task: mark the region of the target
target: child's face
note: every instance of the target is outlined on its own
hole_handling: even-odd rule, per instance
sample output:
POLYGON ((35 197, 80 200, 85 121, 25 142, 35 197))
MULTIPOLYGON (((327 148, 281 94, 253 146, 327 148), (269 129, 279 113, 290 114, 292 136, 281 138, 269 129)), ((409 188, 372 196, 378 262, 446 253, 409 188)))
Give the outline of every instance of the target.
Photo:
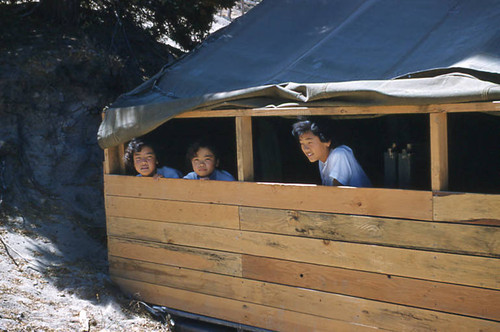
POLYGON ((143 176, 153 176, 156 172, 157 161, 155 153, 151 147, 147 146, 143 146, 140 152, 134 152, 133 154, 134 166, 137 172, 143 176))
POLYGON ((201 147, 196 153, 196 154, 191 160, 193 171, 201 178, 208 178, 213 172, 217 166, 218 162, 215 156, 211 150, 203 147, 201 147))
POLYGON ((325 142, 321 142, 318 136, 314 135, 311 131, 309 131, 299 136, 299 141, 303 152, 309 160, 310 162, 314 162, 319 160, 325 162, 328 157, 330 151, 330 147, 331 141, 325 142))

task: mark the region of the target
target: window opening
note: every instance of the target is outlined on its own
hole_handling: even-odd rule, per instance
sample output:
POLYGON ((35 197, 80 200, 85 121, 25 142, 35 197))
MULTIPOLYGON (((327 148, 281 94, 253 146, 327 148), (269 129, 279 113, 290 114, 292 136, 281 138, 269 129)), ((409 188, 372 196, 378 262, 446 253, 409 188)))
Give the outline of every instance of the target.
POLYGON ((144 136, 156 142, 160 164, 175 168, 182 172, 184 175, 192 171, 191 164, 186 161, 186 153, 190 144, 203 137, 210 139, 219 151, 220 157, 220 163, 219 168, 226 170, 236 178, 237 176, 235 134, 234 118, 201 118, 197 119, 172 119, 155 130, 144 136))
MULTIPOLYGON (((425 190, 430 190, 430 168, 429 123, 427 114, 391 115, 372 118, 342 119, 326 119, 333 131, 334 145, 344 144, 350 147, 375 187, 384 188, 399 188, 425 190), (392 151, 395 156, 395 183, 387 186, 384 161, 384 153, 396 143, 392 151), (399 168, 405 171, 403 181, 399 181, 399 168), (402 165, 406 162, 407 168, 397 166, 402 165), (397 159, 404 156, 401 161, 397 159), (411 164, 407 161, 411 158, 411 164)), ((255 176, 256 181, 321 184, 317 163, 310 163, 305 157, 295 139, 291 134, 292 126, 297 120, 296 118, 268 117, 253 117, 255 176)))
POLYGON ((500 116, 491 115, 484 113, 448 113, 449 175, 449 191, 500 194, 500 116))

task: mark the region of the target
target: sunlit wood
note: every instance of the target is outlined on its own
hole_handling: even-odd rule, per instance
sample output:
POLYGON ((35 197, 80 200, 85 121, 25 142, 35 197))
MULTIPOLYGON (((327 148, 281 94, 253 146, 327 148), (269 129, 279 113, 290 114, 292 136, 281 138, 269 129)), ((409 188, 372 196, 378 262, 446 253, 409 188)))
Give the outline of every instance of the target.
POLYGON ((237 157, 238 173, 238 181, 253 181, 254 177, 253 152, 252 122, 251 117, 241 117, 239 116, 235 118, 236 132, 237 157))
POLYGON ((473 103, 437 104, 425 105, 395 105, 373 106, 340 106, 318 107, 301 106, 293 107, 271 108, 241 109, 218 110, 216 109, 202 109, 185 112, 175 117, 177 118, 230 117, 263 116, 288 116, 339 115, 365 115, 388 114, 416 114, 437 113, 450 112, 448 113, 463 112, 496 112, 500 111, 500 103, 496 102, 477 102, 473 103))
POLYGON ((447 131, 448 127, 447 122, 447 113, 432 113, 430 116, 430 134, 431 156, 431 187, 433 191, 448 190, 448 135, 447 131))

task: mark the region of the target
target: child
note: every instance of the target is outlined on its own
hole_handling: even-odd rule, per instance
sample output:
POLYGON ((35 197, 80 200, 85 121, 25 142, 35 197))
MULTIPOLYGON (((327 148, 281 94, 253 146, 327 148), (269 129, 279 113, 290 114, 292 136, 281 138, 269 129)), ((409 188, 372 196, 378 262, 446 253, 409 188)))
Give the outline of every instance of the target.
POLYGON ((152 177, 156 179, 161 178, 181 178, 182 174, 180 171, 166 166, 158 168, 158 162, 154 148, 151 143, 139 138, 136 138, 130 141, 125 152, 124 159, 128 170, 134 170, 138 173, 137 176, 152 177))
POLYGON ((193 143, 188 149, 186 159, 192 164, 193 171, 184 176, 184 179, 215 180, 228 181, 235 181, 234 177, 226 171, 217 169, 219 163, 219 159, 216 151, 213 146, 206 142, 200 141, 193 143))
POLYGON ((294 123, 292 133, 299 141, 302 150, 311 163, 319 160, 319 169, 323 185, 336 186, 371 187, 371 183, 363 170, 355 158, 351 149, 344 145, 333 147, 332 142, 332 138, 327 127, 317 122, 305 121, 294 123))

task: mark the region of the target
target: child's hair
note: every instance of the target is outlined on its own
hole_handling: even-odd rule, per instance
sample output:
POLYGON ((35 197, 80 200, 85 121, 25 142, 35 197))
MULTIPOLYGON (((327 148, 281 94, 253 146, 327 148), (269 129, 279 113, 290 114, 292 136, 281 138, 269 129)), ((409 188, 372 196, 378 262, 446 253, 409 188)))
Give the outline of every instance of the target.
POLYGON ((219 161, 219 156, 218 151, 212 143, 206 139, 200 139, 191 144, 187 149, 186 158, 188 165, 191 165, 191 160, 195 157, 197 153, 200 148, 205 148, 211 150, 215 158, 216 162, 219 161))
POLYGON ((303 120, 293 124, 292 134, 297 140, 302 135, 307 132, 311 131, 314 135, 318 136, 321 142, 326 142, 330 141, 333 143, 332 133, 328 125, 324 122, 319 120, 315 121, 307 120, 303 120))
POLYGON ((156 153, 155 145, 150 141, 145 139, 139 138, 133 138, 129 143, 125 151, 124 156, 124 160, 127 172, 128 173, 135 173, 134 161, 133 157, 134 153, 142 151, 143 147, 148 146, 156 153))

